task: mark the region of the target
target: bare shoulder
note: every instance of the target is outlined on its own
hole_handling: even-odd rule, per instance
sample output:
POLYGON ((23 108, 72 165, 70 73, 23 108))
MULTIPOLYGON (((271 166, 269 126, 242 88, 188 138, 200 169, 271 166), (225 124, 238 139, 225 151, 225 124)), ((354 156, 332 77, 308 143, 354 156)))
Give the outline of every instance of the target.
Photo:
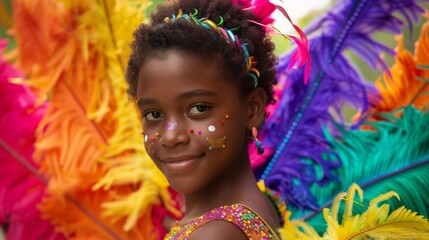
POLYGON ((190 235, 189 240, 202 240, 200 239, 209 240, 226 240, 230 239, 239 240, 248 240, 247 236, 242 231, 239 227, 229 222, 221 220, 216 220, 207 223, 198 228, 190 235))

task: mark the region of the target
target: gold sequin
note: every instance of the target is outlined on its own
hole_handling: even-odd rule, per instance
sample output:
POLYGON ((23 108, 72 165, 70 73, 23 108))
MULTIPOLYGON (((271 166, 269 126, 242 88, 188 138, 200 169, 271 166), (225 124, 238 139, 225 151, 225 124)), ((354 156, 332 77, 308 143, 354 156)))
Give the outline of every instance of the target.
POLYGON ((279 239, 276 234, 265 222, 259 215, 247 206, 240 204, 236 204, 232 205, 222 206, 208 212, 187 224, 183 226, 174 226, 165 238, 165 240, 185 240, 199 227, 210 221, 217 220, 224 220, 233 223, 243 231, 249 239, 257 239, 264 240, 279 239))
POLYGON ((217 138, 210 138, 208 137, 206 138, 209 143, 209 150, 223 148, 225 148, 225 143, 226 137, 224 136, 225 137, 217 138))

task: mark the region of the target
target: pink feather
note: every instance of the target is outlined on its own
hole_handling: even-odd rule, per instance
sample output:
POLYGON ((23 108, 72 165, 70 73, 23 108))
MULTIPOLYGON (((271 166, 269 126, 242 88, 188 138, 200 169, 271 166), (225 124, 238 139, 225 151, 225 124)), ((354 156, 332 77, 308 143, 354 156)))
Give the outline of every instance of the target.
MULTIPOLYGON (((64 239, 64 237, 54 232, 52 225, 47 221, 42 219, 37 206, 44 194, 45 185, 44 178, 37 170, 37 164, 33 162, 31 157, 34 149, 33 144, 35 140, 34 133, 46 109, 47 104, 36 105, 36 98, 29 88, 23 85, 15 84, 10 81, 14 78, 23 78, 23 74, 6 62, 0 57, 0 109, 1 113, 0 120, 0 162, 1 166, 0 171, 0 188, 0 224, 8 224, 7 239, 64 239)), ((5 41, 0 40, 0 54, 6 46, 5 41)))
POLYGON ((256 21, 264 25, 268 25, 273 23, 275 21, 274 20, 271 15, 276 10, 276 6, 269 1, 271 0, 233 0, 234 5, 239 5, 248 10, 251 10, 254 14, 256 18, 256 21))

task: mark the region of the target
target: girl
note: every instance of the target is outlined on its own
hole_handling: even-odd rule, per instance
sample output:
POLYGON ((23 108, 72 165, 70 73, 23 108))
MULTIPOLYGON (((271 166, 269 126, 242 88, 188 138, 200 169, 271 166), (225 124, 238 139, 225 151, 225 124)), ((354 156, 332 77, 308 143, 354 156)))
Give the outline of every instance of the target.
POLYGON ((266 19, 259 17, 244 3, 227 0, 206 1, 196 0, 183 0, 158 7, 157 11, 153 14, 151 24, 143 24, 136 30, 126 76, 130 87, 129 92, 137 101, 142 117, 143 133, 146 150, 154 162, 166 177, 173 188, 185 196, 186 206, 185 215, 171 230, 165 239, 278 239, 276 231, 280 226, 278 214, 272 204, 258 188, 250 164, 248 150, 249 140, 254 139, 259 152, 263 154, 263 148, 257 138, 257 129, 263 122, 266 116, 265 105, 273 102, 273 92, 272 87, 276 82, 275 68, 276 58, 273 54, 274 45, 269 39, 264 28, 254 22, 263 23, 266 19))

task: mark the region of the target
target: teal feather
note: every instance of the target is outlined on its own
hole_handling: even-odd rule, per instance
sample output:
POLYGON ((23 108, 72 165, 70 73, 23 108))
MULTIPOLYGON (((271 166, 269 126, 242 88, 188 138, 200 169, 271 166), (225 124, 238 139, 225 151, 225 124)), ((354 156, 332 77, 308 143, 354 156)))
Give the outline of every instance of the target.
POLYGON ((327 228, 322 218, 322 209, 329 206, 335 196, 342 191, 346 191, 351 184, 356 183, 360 185, 365 193, 365 197, 367 201, 387 191, 395 191, 401 196, 401 201, 391 200, 391 204, 396 207, 404 205, 409 208, 428 218, 429 215, 429 113, 423 113, 411 106, 405 108, 390 114, 383 114, 384 120, 369 122, 365 124, 373 129, 367 129, 349 130, 340 125, 336 126, 340 133, 340 137, 335 137, 325 130, 325 135, 333 153, 325 155, 326 159, 338 157, 342 160, 343 167, 336 170, 340 181, 330 183, 322 188, 318 187, 310 188, 313 195, 318 197, 320 209, 313 211, 301 212, 302 216, 295 213, 295 217, 302 217, 319 231, 323 231, 327 228))

